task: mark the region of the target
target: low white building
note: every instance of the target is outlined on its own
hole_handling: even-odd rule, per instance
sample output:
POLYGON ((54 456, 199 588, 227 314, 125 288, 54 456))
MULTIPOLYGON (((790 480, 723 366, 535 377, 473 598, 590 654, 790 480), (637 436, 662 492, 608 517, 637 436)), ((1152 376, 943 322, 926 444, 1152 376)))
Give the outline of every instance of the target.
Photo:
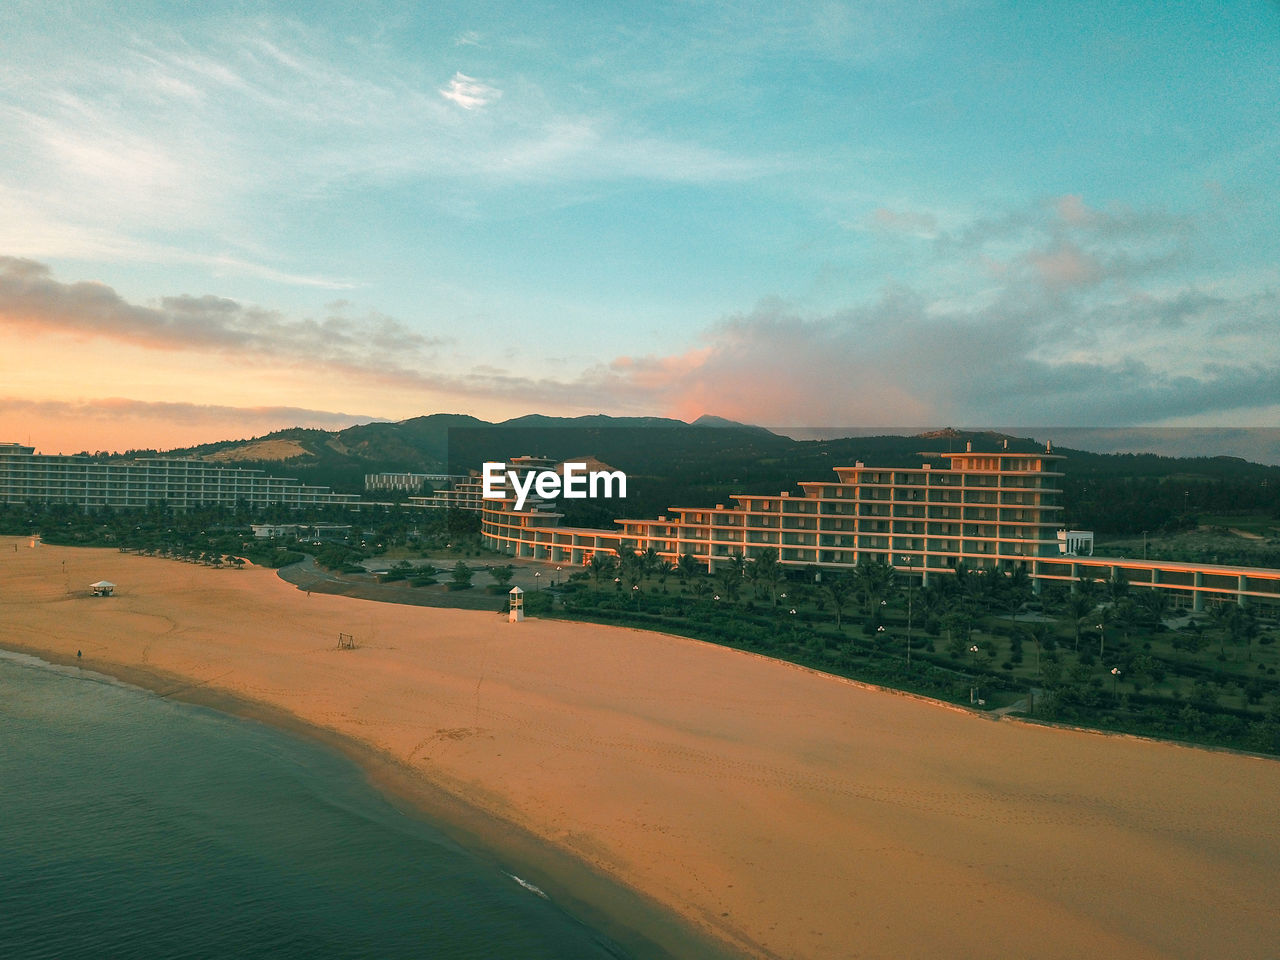
POLYGON ((1057 535, 1060 553, 1065 556, 1093 556, 1094 550, 1094 531, 1070 530, 1058 530, 1057 535))

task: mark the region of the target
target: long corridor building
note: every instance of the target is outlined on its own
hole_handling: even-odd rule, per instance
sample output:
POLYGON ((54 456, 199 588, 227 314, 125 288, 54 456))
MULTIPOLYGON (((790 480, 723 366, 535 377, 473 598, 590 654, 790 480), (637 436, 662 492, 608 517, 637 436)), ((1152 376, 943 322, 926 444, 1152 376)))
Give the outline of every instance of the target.
POLYGON ((835 468, 836 480, 800 482, 801 496, 737 494, 732 505, 672 508, 668 514, 651 520, 620 519, 617 532, 559 526, 560 516, 539 503, 517 513, 510 500, 484 502, 481 532, 490 546, 508 554, 571 564, 586 563, 597 550, 618 553, 651 549, 672 563, 688 553, 711 571, 735 554, 751 559, 772 548, 784 565, 853 568, 861 559, 877 559, 921 574, 953 570, 962 560, 969 569, 1005 569, 1021 564, 1033 573, 1037 559, 1058 556, 1057 530, 1062 526, 1058 464, 1063 457, 1050 453, 964 453, 935 454, 919 468, 868 467, 863 463, 835 468))
MULTIPOLYGON (((1064 458, 1047 450, 1043 453, 977 452, 922 454, 925 460, 919 468, 855 466, 835 468, 836 480, 800 482, 801 495, 733 495, 734 504, 709 507, 676 507, 656 519, 618 519, 618 530, 566 527, 548 504, 532 500, 523 511, 515 511, 512 499, 482 501, 482 536, 489 547, 508 555, 575 567, 588 562, 597 552, 616 557, 651 549, 671 564, 688 555, 711 572, 737 556, 753 559, 772 549, 784 567, 852 570, 860 561, 882 561, 926 584, 933 575, 952 572, 961 563, 970 570, 1026 571, 1036 585, 1055 582, 1072 587, 1082 578, 1101 580, 1123 576, 1132 586, 1166 589, 1200 610, 1207 598, 1280 602, 1280 570, 1066 554, 1058 534, 1063 527, 1059 463, 1064 458)), ((522 458, 523 469, 546 468, 547 462, 522 458)))
POLYGON ((166 458, 140 458, 135 460, 99 461, 87 456, 40 455, 32 447, 12 443, 0 445, 0 503, 67 503, 88 509, 103 507, 144 507, 163 502, 177 509, 214 505, 233 507, 242 502, 251 506, 280 505, 295 508, 332 504, 351 505, 361 502, 357 495, 333 493, 329 488, 303 484, 295 479, 268 476, 259 470, 225 466, 196 459, 166 458))

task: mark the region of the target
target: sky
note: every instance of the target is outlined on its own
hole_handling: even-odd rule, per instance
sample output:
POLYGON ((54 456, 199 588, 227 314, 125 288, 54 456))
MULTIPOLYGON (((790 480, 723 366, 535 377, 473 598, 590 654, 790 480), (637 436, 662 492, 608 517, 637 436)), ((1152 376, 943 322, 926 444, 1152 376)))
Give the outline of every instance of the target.
POLYGON ((30 442, 45 453, 161 447, 452 411, 496 420, 531 413, 725 417, 772 426, 858 425, 1280 426, 1280 5, 1273 0, 1222 2, 719 2, 143 3, 7 0, 0 8, 0 441, 30 442))

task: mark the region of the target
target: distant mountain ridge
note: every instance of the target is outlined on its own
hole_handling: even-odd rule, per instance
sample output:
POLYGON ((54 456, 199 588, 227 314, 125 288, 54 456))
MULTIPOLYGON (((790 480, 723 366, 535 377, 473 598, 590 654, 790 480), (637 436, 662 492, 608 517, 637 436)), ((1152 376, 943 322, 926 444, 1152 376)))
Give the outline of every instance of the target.
MULTIPOLYGON (((758 438, 779 448, 794 443, 763 428, 705 415, 692 423, 670 418, 593 416, 559 417, 532 414, 494 423, 463 414, 432 414, 396 422, 374 422, 331 431, 311 428, 288 428, 245 440, 228 440, 166 450, 134 450, 112 455, 108 459, 130 459, 142 456, 190 457, 290 474, 308 482, 322 483, 347 492, 361 491, 365 474, 381 472, 459 473, 478 468, 484 460, 522 455, 537 455, 560 461, 570 458, 597 457, 611 463, 610 455, 624 449, 623 459, 633 463, 636 458, 625 454, 638 446, 652 448, 655 453, 667 448, 705 447, 710 431, 728 431, 741 439, 758 438), (645 441, 633 444, 629 436, 637 430, 645 441)), ((661 463, 643 463, 644 468, 661 469, 661 463)))
MULTIPOLYGON (((1045 441, 987 430, 932 429, 905 435, 861 436, 799 441, 761 427, 704 415, 692 423, 669 418, 589 416, 566 418, 534 414, 494 423, 464 414, 433 414, 396 422, 375 422, 332 431, 296 427, 245 440, 225 441, 169 451, 131 451, 111 459, 151 455, 198 457, 327 486, 339 492, 364 493, 364 475, 377 472, 462 473, 480 468, 482 462, 532 454, 559 463, 570 460, 599 462, 628 473, 627 501, 561 503, 567 524, 610 527, 616 518, 658 516, 672 507, 729 503, 733 494, 799 492, 798 482, 833 479, 832 468, 861 461, 879 467, 919 467, 925 457, 964 451, 970 443, 975 451, 1045 452, 1045 441)), ((1280 510, 1280 468, 1232 457, 1167 457, 1150 454, 1101 454, 1054 445, 1053 452, 1063 455, 1064 523, 1104 529, 1156 529, 1176 522, 1185 525, 1197 510, 1280 510)))
MULTIPOLYGON (((131 450, 112 459, 152 456, 192 457, 245 465, 330 470, 359 467, 361 474, 373 472, 447 472, 478 467, 481 459, 533 454, 559 461, 572 457, 595 456, 622 469, 663 472, 663 459, 679 460, 701 453, 708 462, 757 455, 766 461, 776 456, 786 457, 791 481, 821 477, 831 468, 860 459, 886 466, 915 466, 922 453, 960 452, 968 444, 982 451, 1042 452, 1046 445, 1039 440, 986 430, 935 429, 907 435, 861 436, 820 440, 795 440, 762 427, 704 414, 691 423, 671 418, 594 416, 560 417, 532 414, 494 423, 462 414, 431 414, 396 422, 374 422, 332 431, 310 428, 289 428, 245 440, 228 440, 169 450, 131 450)), ((1053 452, 1066 456, 1072 475, 1159 476, 1189 472, 1195 476, 1268 475, 1279 469, 1235 457, 1167 457, 1154 454, 1102 454, 1055 445, 1053 452)))

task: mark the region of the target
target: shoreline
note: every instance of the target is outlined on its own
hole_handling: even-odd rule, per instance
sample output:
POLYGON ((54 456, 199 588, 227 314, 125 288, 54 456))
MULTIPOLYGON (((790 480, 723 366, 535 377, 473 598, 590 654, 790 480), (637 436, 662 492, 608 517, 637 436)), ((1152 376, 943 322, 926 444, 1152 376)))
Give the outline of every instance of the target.
POLYGON ((836 958, 934 955, 1151 958, 1257 956, 1280 938, 1280 829, 1270 808, 1280 792, 1280 762, 1109 733, 1016 723, 697 640, 621 627, 535 619, 513 626, 496 614, 306 595, 268 570, 221 570, 93 548, 13 548, 0 539, 0 614, 6 625, 4 646, 54 662, 87 667, 159 693, 276 726, 341 751, 399 808, 434 823, 462 846, 547 892, 552 901, 637 956, 836 958), (86 585, 104 577, 120 584, 115 598, 89 599, 86 585), (359 649, 338 651, 338 632, 355 634, 359 649), (1215 889, 1213 910, 1204 914, 1204 889, 1215 889))
MULTIPOLYGON (((677 638, 736 652, 740 655, 754 657, 779 666, 799 670, 864 689, 912 699, 928 705, 994 721, 1021 723, 1047 728, 1217 752, 1280 762, 1280 755, 1221 744, 1167 737, 1023 715, 984 710, 906 689, 861 680, 787 659, 693 635, 666 631, 652 627, 552 614, 547 619, 568 624, 590 624, 612 629, 634 630, 652 635, 677 638)), ((362 582, 345 575, 303 569, 306 560, 277 569, 277 577, 302 592, 317 592, 372 602, 491 612, 501 598, 477 596, 467 603, 459 603, 457 594, 442 596, 407 586, 362 582)))
POLYGON ((88 663, 59 651, 5 641, 0 641, 0 649, 63 667, 73 667, 104 675, 163 699, 173 699, 243 721, 262 724, 285 735, 317 744, 348 759, 366 783, 403 815, 423 821, 475 857, 524 885, 528 881, 565 913, 623 949, 630 960, 661 960, 691 956, 713 960, 737 960, 745 956, 770 956, 763 953, 741 953, 688 927, 679 917, 617 881, 514 824, 491 815, 410 769, 376 746, 310 722, 270 704, 240 697, 179 675, 113 662, 88 663))
MULTIPOLYGON (((866 690, 909 699, 934 707, 996 722, 1021 723, 1044 728, 1186 748, 1280 762, 1280 756, 1231 746, 1152 735, 1021 715, 979 710, 961 703, 944 700, 925 694, 829 672, 798 662, 695 636, 669 632, 648 627, 553 615, 545 619, 565 623, 592 624, 612 629, 633 630, 658 636, 671 637, 732 651, 742 656, 754 657, 777 666, 801 671, 866 690)), ((311 591, 372 602, 453 609, 490 610, 486 604, 461 605, 442 601, 415 588, 388 590, 386 585, 376 583, 368 584, 338 576, 299 571, 300 562, 277 569, 278 578, 305 593, 311 591)))

